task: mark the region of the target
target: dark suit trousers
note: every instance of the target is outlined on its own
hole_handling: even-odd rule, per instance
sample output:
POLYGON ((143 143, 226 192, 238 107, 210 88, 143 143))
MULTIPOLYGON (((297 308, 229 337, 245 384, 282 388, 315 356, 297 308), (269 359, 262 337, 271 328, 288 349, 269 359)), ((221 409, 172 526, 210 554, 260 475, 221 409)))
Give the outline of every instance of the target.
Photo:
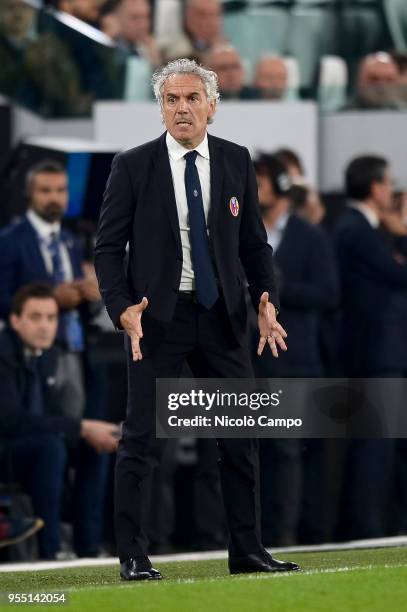
MULTIPOLYGON (((192 300, 191 295, 180 293, 173 319, 163 337, 162 343, 154 349, 144 347, 143 360, 132 362, 130 342, 126 336, 128 367, 128 401, 127 414, 118 450, 116 466, 115 501, 116 536, 120 560, 147 554, 148 543, 143 530, 143 497, 145 480, 160 460, 166 440, 155 438, 155 379, 162 377, 175 378, 180 377, 183 364, 187 361, 194 376, 198 378, 249 378, 253 376, 248 349, 237 345, 231 330, 224 303, 221 297, 209 312, 192 300)), ((229 552, 232 557, 263 551, 259 533, 258 472, 258 447, 256 439, 218 439, 220 477, 229 532, 229 552)))

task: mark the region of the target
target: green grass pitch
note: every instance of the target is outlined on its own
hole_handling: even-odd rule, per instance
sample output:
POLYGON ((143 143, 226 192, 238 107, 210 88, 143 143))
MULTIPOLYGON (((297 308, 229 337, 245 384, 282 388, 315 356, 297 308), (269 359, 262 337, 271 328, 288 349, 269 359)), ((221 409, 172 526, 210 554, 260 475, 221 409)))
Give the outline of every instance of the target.
POLYGON ((41 592, 64 591, 68 597, 66 605, 4 605, 4 609, 33 610, 58 610, 69 612, 105 611, 164 612, 250 612, 255 611, 326 612, 407 612, 407 547, 278 555, 285 559, 298 561, 302 567, 302 572, 283 574, 251 574, 232 576, 228 574, 226 560, 218 560, 156 564, 164 576, 162 581, 124 583, 118 576, 118 566, 108 566, 61 569, 32 572, 0 573, 0 592, 41 592))

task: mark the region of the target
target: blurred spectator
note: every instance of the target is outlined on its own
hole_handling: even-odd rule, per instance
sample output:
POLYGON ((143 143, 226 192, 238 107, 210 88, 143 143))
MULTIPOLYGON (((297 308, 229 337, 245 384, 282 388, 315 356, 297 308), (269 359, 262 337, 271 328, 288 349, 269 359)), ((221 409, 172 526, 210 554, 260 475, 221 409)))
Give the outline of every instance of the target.
POLYGON ((309 222, 313 225, 319 225, 322 221, 325 215, 325 208, 318 193, 314 190, 304 185, 293 185, 291 193, 291 197, 294 211, 301 217, 309 222))
POLYGON ((283 59, 277 55, 266 55, 259 59, 256 65, 253 85, 259 92, 260 99, 281 100, 285 98, 288 87, 288 74, 286 66, 283 59))
POLYGON ((100 30, 113 39, 117 39, 120 35, 121 29, 120 23, 118 15, 118 7, 120 3, 120 0, 109 0, 102 5, 99 14, 99 26, 100 30))
POLYGON ((291 193, 291 198, 294 210, 299 215, 314 225, 320 224, 324 218, 325 214, 325 208, 317 191, 316 191, 306 184, 303 165, 299 157, 294 151, 287 149, 278 149, 275 154, 276 158, 283 163, 291 179, 293 186, 291 193))
POLYGON ((22 1, 17 2, 8 0, 0 0, 0 26, 3 32, 7 32, 9 39, 14 42, 17 47, 31 37, 34 34, 36 25, 35 20, 35 9, 27 3, 22 1))
POLYGON ((202 60, 202 55, 207 51, 215 44, 227 41, 223 33, 223 8, 220 0, 186 0, 185 11, 185 19, 184 34, 176 40, 167 41, 163 42, 162 49, 165 60, 170 60, 185 57, 202 60))
POLYGON ((59 375, 66 381, 64 405, 67 412, 79 417, 84 413, 85 395, 83 378, 83 356, 85 348, 84 324, 89 313, 88 304, 100 299, 96 280, 91 271, 86 274, 82 266, 84 262, 79 244, 73 236, 61 227, 61 221, 66 211, 68 203, 68 178, 64 168, 52 160, 44 160, 30 169, 26 179, 26 190, 28 202, 28 212, 21 222, 11 225, 0 232, 0 276, 2 280, 2 289, 0 297, 0 317, 6 320, 9 314, 12 297, 19 288, 29 282, 41 280, 51 282, 55 288, 55 294, 62 312, 58 333, 58 340, 62 350, 60 360, 59 375))
POLYGON ((20 542, 32 536, 43 527, 44 523, 42 519, 25 517, 14 517, 5 515, 4 513, 0 511, 0 549, 20 542))
MULTIPOLYGON (((346 192, 352 203, 338 223, 335 236, 342 283, 343 306, 343 361, 347 377, 382 379, 388 377, 399 378, 407 373, 407 333, 405 292, 407 288, 407 229, 400 217, 391 210, 393 182, 389 165, 384 158, 373 156, 363 156, 353 159, 346 169, 346 192), (384 240, 378 229, 381 222, 394 237, 392 244, 384 240), (395 256, 394 251, 403 257, 395 256)), ((339 510, 343 522, 341 536, 345 538, 365 538, 384 536, 388 499, 393 474, 394 440, 390 439, 353 440, 350 445, 344 479, 344 491, 343 508, 339 510)), ((387 393, 384 389, 376 393, 387 393)))
POLYGON ((403 105, 400 95, 398 81, 398 70, 396 64, 392 58, 388 53, 381 52, 369 55, 363 59, 359 66, 356 87, 356 92, 355 96, 344 110, 357 109, 402 109, 403 105))
POLYGON ((99 15, 100 9, 102 4, 101 0, 58 0, 58 9, 67 13, 95 27, 98 27, 99 15))
MULTIPOLYGON (((338 282, 333 250, 324 232, 292 213, 292 183, 284 165, 276 156, 263 154, 254 162, 258 184, 259 200, 269 243, 274 249, 275 266, 280 289, 281 312, 280 319, 290 338, 290 349, 275 361, 266 354, 260 357, 253 355, 253 362, 256 375, 261 378, 300 377, 317 377, 322 375, 322 364, 318 339, 318 326, 321 313, 327 309, 334 308, 338 300, 338 282)), ((293 545, 299 536, 306 541, 319 541, 321 537, 321 490, 322 446, 319 441, 306 442, 298 439, 261 440, 262 498, 263 536, 266 543, 280 546, 293 545), (301 505, 303 510, 300 523, 301 505)))
POLYGON ((407 285, 407 266, 399 264, 394 258, 392 251, 387 248, 377 230, 382 222, 396 238, 394 247, 403 255, 407 245, 407 230, 400 218, 391 210, 393 205, 392 198, 393 184, 387 160, 374 156, 365 156, 354 159, 349 165, 346 172, 346 185, 348 197, 352 200, 351 206, 341 218, 336 231, 336 238, 344 288, 344 314, 347 327, 351 332, 344 337, 347 370, 354 375, 367 375, 399 368, 407 364, 407 343, 400 344, 401 338, 394 325, 394 314, 391 309, 391 297, 394 291, 400 290, 407 285))
POLYGON ((241 59, 237 50, 230 45, 224 45, 222 44, 213 46, 204 57, 205 65, 216 73, 218 77, 218 84, 220 94, 223 100, 234 99, 253 99, 257 97, 257 92, 244 84, 245 78, 244 68, 241 59))
POLYGON ((67 46, 52 32, 38 34, 36 30, 36 14, 34 9, 21 0, 2 0, 2 11, 0 15, 0 63, 2 67, 0 74, 0 92, 9 96, 26 106, 46 116, 81 115, 90 109, 90 98, 81 91, 79 73, 67 46))
POLYGON ((63 414, 59 400, 60 389, 56 381, 57 349, 53 346, 58 324, 58 307, 52 286, 44 283, 33 283, 23 287, 14 295, 9 322, 10 326, 0 332, 0 393, 2 400, 0 415, 0 440, 6 447, 14 478, 30 495, 34 512, 44 520, 44 527, 39 535, 40 558, 54 558, 60 549, 60 534, 59 525, 64 479, 69 454, 76 468, 73 499, 74 537, 76 552, 81 556, 95 556, 99 552, 104 495, 103 458, 99 453, 116 451, 119 429, 113 424, 95 420, 79 419, 63 414))
POLYGON ((395 52, 392 56, 398 70, 398 80, 400 91, 400 96, 402 101, 407 105, 407 53, 395 52))
POLYGON ((289 149, 281 148, 275 152, 275 155, 278 160, 282 162, 294 185, 295 184, 303 184, 304 180, 304 168, 301 160, 299 156, 293 151, 289 149))
POLYGON ((407 191, 398 191, 393 194, 393 206, 394 212, 398 213, 403 223, 407 226, 407 191))
POLYGON ((160 65, 161 61, 161 54, 154 38, 151 32, 152 27, 150 6, 147 0, 120 0, 118 7, 116 12, 119 24, 119 35, 116 40, 120 48, 128 55, 144 56, 154 67, 160 65))
POLYGON ((2 68, 0 74, 0 91, 11 96, 17 95, 21 87, 24 77, 21 73, 22 69, 25 73, 25 68, 24 64, 26 47, 31 43, 35 35, 35 10, 31 7, 23 2, 18 0, 1 0, 0 9, 0 62, 2 68))
POLYGON ((75 14, 71 11, 73 19, 85 19, 89 25, 84 28, 70 21, 50 18, 47 22, 48 26, 69 50, 79 75, 81 90, 87 93, 90 98, 88 112, 90 112, 91 102, 95 99, 122 99, 124 91, 125 63, 121 54, 101 32, 97 30, 99 26, 99 10, 102 2, 87 4, 76 4, 78 0, 73 0, 75 6, 65 7, 69 10, 75 9, 75 14), (81 11, 81 18, 78 11, 81 11))

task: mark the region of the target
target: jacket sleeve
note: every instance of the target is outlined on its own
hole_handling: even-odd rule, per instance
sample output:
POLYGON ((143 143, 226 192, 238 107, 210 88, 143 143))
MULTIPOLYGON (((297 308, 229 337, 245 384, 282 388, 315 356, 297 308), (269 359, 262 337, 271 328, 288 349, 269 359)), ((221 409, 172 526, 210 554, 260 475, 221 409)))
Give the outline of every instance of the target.
POLYGON ((283 306, 288 306, 298 309, 315 309, 322 310, 334 308, 338 305, 339 299, 339 283, 338 272, 333 247, 324 232, 318 228, 314 228, 315 232, 311 244, 310 257, 308 263, 308 278, 301 281, 295 281, 285 280, 283 275, 280 292, 281 302, 283 306))
POLYGON ((18 383, 15 370, 15 365, 3 356, 0 356, 0 390, 2 399, 0 410, 0 437, 7 440, 11 440, 14 438, 27 436, 35 434, 54 434, 66 438, 67 442, 73 445, 78 441, 80 434, 80 421, 68 416, 59 416, 33 415, 28 412, 23 404, 21 393, 18 387, 18 383))
POLYGON ((126 163, 121 154, 117 154, 113 160, 111 170, 104 194, 96 238, 95 251, 95 268, 99 284, 99 288, 109 315, 114 325, 120 329, 120 316, 133 302, 129 290, 124 267, 124 262, 127 244, 130 238, 135 202, 129 175, 126 163))
MULTIPOLYGON (((364 232, 363 234, 353 235, 348 237, 349 250, 354 252, 360 260, 364 261, 368 264, 367 271, 371 270, 375 276, 378 275, 383 282, 391 286, 398 288, 407 287, 407 264, 401 264, 396 260, 381 239, 378 238, 375 232, 364 232)), ((399 240, 399 248, 405 246, 406 240, 399 240)))
POLYGON ((396 239, 395 244, 397 250, 402 254, 407 257, 407 236, 401 236, 396 239))
POLYGON ((0 295, 0 319, 7 321, 10 311, 12 298, 16 290, 17 262, 15 243, 10 237, 10 231, 6 230, 0 233, 0 276, 1 280, 0 295))
POLYGON ((248 282, 248 288, 254 308, 257 313, 261 295, 266 290, 269 294, 269 301, 279 310, 279 304, 273 267, 272 247, 267 243, 267 236, 260 213, 257 185, 254 168, 248 150, 245 148, 246 160, 246 187, 240 232, 239 254, 248 282))

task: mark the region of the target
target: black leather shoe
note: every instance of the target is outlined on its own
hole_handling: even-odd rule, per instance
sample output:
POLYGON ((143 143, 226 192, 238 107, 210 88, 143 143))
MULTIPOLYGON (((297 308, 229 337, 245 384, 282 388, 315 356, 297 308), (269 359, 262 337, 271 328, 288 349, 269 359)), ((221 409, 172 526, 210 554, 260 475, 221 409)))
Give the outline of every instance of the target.
POLYGON ((261 572, 272 572, 295 571, 301 570, 300 568, 296 563, 290 562, 286 562, 275 559, 268 553, 265 551, 264 555, 250 554, 243 557, 233 557, 229 558, 229 570, 231 574, 261 572))
POLYGON ((120 563, 120 575, 123 580, 158 580, 163 578, 159 571, 153 568, 150 561, 147 557, 140 557, 136 558, 131 558, 120 563))

